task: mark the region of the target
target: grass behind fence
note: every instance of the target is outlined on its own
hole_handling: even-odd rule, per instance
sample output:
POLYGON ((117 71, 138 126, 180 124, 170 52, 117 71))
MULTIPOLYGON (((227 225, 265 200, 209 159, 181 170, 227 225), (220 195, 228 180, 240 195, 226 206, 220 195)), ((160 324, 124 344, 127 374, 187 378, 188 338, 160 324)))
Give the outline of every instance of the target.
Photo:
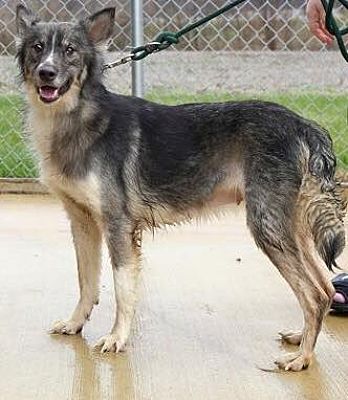
POLYGON ((12 96, 0 96, 0 177, 30 177, 37 176, 37 169, 29 150, 24 140, 22 119, 23 101, 20 96, 10 95, 12 96))
MULTIPOLYGON (((347 107, 347 95, 332 93, 320 94, 304 92, 296 93, 283 93, 267 94, 254 96, 238 94, 222 93, 221 92, 192 94, 186 92, 174 91, 154 90, 147 94, 147 99, 169 104, 193 102, 208 102, 234 100, 243 100, 247 98, 257 98, 276 102, 288 107, 308 118, 316 121, 329 130, 334 141, 336 153, 340 161, 340 165, 348 168, 347 107)), ((20 110, 23 109, 22 99, 18 96, 0 96, 0 177, 28 177, 37 176, 37 168, 23 139, 22 130, 22 114, 20 110)))

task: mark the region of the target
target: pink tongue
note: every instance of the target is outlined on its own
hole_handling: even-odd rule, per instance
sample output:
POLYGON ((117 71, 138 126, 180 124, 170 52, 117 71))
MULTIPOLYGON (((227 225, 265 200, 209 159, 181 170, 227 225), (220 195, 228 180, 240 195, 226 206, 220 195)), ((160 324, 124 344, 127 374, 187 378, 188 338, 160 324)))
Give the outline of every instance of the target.
POLYGON ((52 101, 58 98, 58 89, 53 87, 48 86, 44 86, 39 88, 39 93, 41 97, 42 98, 47 101, 52 101))

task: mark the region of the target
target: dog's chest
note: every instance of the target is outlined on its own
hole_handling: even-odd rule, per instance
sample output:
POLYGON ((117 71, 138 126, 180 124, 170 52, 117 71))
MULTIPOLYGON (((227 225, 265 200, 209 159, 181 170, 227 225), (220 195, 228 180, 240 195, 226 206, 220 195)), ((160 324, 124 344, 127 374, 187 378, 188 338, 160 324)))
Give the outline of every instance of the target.
POLYGON ((57 129, 54 123, 54 116, 43 113, 40 116, 33 113, 29 115, 29 127, 32 134, 32 140, 39 157, 41 176, 42 181, 54 192, 59 196, 64 195, 72 199, 78 203, 87 207, 97 214, 101 215, 101 206, 100 187, 96 173, 91 171, 81 178, 73 178, 63 175, 59 169, 52 161, 52 131, 57 129))

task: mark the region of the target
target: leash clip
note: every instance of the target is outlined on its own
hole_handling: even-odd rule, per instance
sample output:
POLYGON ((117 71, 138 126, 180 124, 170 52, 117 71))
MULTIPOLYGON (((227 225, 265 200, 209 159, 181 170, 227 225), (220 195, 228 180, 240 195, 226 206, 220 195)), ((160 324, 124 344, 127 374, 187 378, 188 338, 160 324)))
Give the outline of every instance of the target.
POLYGON ((132 53, 116 61, 106 64, 103 65, 102 70, 103 71, 122 65, 126 64, 134 60, 134 54, 132 53))
POLYGON ((162 43, 158 41, 154 41, 147 43, 144 45, 136 47, 127 46, 128 49, 131 49, 131 53, 124 57, 116 61, 106 64, 103 65, 102 70, 103 71, 122 65, 129 63, 129 62, 139 60, 143 58, 147 55, 155 52, 160 51, 162 43))
POLYGON ((161 44, 161 42, 155 41, 147 43, 143 46, 145 51, 150 54, 154 52, 155 52, 159 51, 159 47, 161 44))

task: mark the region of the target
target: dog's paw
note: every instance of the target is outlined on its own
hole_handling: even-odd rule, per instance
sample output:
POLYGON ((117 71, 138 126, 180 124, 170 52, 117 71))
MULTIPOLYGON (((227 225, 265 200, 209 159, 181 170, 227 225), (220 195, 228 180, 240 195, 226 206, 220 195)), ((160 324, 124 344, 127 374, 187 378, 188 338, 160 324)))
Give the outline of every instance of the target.
POLYGON ((58 321, 54 323, 52 327, 49 331, 50 334, 60 334, 73 335, 78 333, 82 330, 83 326, 83 324, 79 322, 73 320, 70 320, 66 321, 58 321))
POLYGON ((104 336, 96 343, 94 347, 95 349, 99 349, 100 347, 100 352, 103 353, 109 352, 113 352, 117 353, 125 351, 126 347, 126 338, 122 338, 121 336, 116 333, 115 334, 111 334, 104 336))
POLYGON ((275 363, 278 367, 278 368, 282 369, 286 371, 292 371, 296 372, 305 369, 309 366, 310 362, 310 357, 306 357, 302 352, 293 352, 295 353, 290 353, 283 356, 276 360, 275 363))
POLYGON ((279 334, 282 341, 293 345, 300 345, 300 342, 301 344, 303 334, 302 331, 280 331, 279 334))

